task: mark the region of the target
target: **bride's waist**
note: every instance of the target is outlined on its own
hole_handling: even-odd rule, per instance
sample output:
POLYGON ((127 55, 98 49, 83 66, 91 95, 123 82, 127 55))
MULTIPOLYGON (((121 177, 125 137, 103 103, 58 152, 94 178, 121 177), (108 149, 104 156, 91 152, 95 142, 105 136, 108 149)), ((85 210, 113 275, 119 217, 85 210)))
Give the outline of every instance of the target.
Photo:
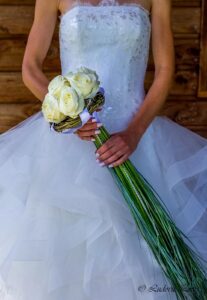
POLYGON ((127 109, 123 107, 123 108, 124 109, 120 110, 115 107, 103 107, 102 110, 98 114, 99 121, 111 132, 124 130, 127 126, 130 121, 136 113, 139 108, 139 107, 138 103, 136 106, 131 107, 127 109))

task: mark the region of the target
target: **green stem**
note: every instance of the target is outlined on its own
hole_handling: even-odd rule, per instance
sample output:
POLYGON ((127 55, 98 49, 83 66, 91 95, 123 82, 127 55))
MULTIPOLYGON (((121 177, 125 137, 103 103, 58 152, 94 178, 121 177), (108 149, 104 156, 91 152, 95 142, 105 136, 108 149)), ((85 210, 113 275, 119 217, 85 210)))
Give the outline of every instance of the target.
MULTIPOLYGON (((205 272, 197 254, 185 244, 183 237, 188 239, 176 226, 172 220, 170 215, 162 200, 146 179, 142 175, 134 166, 128 158, 125 162, 118 166, 111 168, 107 167, 116 182, 126 201, 139 231, 145 239, 167 278, 169 279, 173 286, 178 299, 183 300, 187 299, 183 287, 193 287, 188 293, 192 296, 192 300, 207 300, 207 281, 205 272)), ((97 149, 109 139, 110 135, 103 126, 100 129, 100 134, 96 136, 94 143, 97 149)))

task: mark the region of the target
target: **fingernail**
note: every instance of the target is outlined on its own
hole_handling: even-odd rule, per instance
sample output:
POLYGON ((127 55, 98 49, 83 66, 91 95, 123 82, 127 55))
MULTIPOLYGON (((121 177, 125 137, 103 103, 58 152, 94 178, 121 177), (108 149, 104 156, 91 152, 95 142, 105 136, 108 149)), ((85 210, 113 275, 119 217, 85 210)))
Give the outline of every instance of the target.
POLYGON ((98 159, 95 160, 97 161, 95 162, 100 163, 100 160, 98 159))
POLYGON ((91 138, 91 141, 95 141, 95 138, 91 138))
POLYGON ((96 122, 96 119, 94 118, 93 117, 92 122, 96 122))
POLYGON ((95 134, 99 134, 100 132, 100 130, 95 130, 95 134))
POLYGON ((97 123, 97 126, 98 128, 102 126, 104 124, 100 123, 97 123))
POLYGON ((94 155, 97 157, 101 156, 100 155, 98 152, 94 155))
POLYGON ((105 164, 106 163, 102 162, 98 164, 101 166, 104 166, 105 164))
POLYGON ((109 168, 112 168, 113 166, 113 164, 108 165, 109 168))

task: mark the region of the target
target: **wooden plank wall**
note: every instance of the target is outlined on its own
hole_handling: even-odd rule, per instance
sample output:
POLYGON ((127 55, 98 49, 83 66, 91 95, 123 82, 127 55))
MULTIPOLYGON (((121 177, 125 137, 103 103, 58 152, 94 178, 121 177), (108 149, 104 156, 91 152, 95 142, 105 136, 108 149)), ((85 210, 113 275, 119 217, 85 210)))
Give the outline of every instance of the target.
MULTIPOLYGON (((173 0, 173 31, 175 40, 176 56, 176 68, 174 85, 170 94, 160 114, 166 115, 175 121, 198 133, 203 136, 207 137, 207 99, 197 98, 199 65, 201 6, 201 0, 173 0)), ((0 134, 40 109, 41 102, 33 96, 29 90, 23 85, 21 74, 21 65, 28 34, 32 23, 34 10, 34 0, 0 0, 0 134)), ((44 65, 44 69, 49 79, 60 72, 60 68, 58 42, 58 20, 52 44, 49 50, 47 58, 44 65)), ((153 79, 154 69, 152 53, 150 53, 149 63, 145 81, 146 91, 150 86, 153 79)))

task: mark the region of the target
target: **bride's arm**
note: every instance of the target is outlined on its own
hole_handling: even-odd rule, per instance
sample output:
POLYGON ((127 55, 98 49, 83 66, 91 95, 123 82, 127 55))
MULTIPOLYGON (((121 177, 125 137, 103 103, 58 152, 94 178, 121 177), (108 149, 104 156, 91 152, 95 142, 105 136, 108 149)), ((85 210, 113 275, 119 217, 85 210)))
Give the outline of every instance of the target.
POLYGON ((171 0, 152 0, 152 16, 151 20, 152 26, 152 50, 154 59, 155 67, 155 74, 153 82, 146 96, 135 117, 129 125, 129 129, 133 130, 134 134, 138 135, 143 134, 146 129, 154 118, 160 111, 167 97, 173 82, 174 68, 175 63, 174 60, 174 51, 173 36, 171 24, 171 0))
POLYGON ((171 25, 171 0, 152 0, 151 18, 152 30, 152 48, 155 66, 155 74, 153 82, 145 98, 134 117, 132 119, 124 131, 113 134, 111 138, 102 145, 96 152, 98 158, 102 165, 118 166, 119 164, 123 163, 136 148, 139 141, 147 128, 158 113, 163 105, 171 88, 174 76, 174 47, 172 30, 171 25))
POLYGON ((47 54, 48 50, 50 46, 56 23, 57 19, 58 9, 58 0, 36 0, 35 8, 34 19, 28 38, 23 60, 22 65, 22 78, 24 83, 33 94, 42 102, 47 91, 49 81, 45 75, 42 70, 44 60, 47 54))

